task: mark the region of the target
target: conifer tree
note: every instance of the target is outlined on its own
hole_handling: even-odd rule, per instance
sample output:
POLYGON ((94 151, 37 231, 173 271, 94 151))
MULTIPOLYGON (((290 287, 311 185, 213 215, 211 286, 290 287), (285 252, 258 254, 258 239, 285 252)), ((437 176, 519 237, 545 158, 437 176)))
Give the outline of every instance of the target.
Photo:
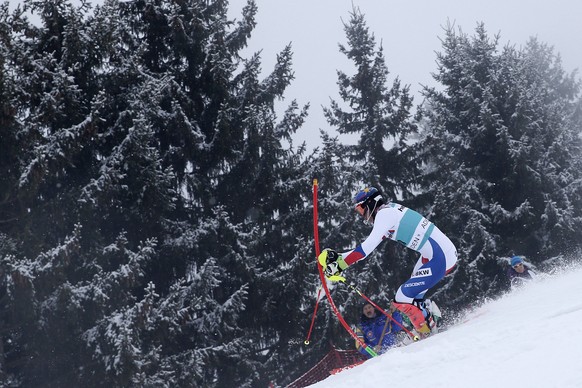
MULTIPOLYGON (((243 12, 244 18, 230 34, 226 31, 231 24, 226 18, 226 2, 195 2, 189 8, 154 1, 121 5, 126 22, 116 29, 121 43, 112 53, 124 56, 111 58, 131 66, 118 67, 124 72, 112 75, 111 85, 122 86, 122 97, 114 101, 116 106, 102 108, 114 114, 105 122, 123 124, 117 134, 127 133, 124 122, 135 114, 131 106, 124 115, 117 114, 130 100, 123 88, 128 79, 139 86, 135 90, 153 90, 146 98, 140 99, 146 106, 146 121, 151 124, 163 166, 172 167, 177 178, 177 190, 183 194, 176 201, 176 218, 164 221, 171 236, 160 253, 162 260, 156 268, 167 279, 171 273, 184 273, 184 264, 200 268, 213 257, 221 273, 221 286, 213 291, 214 305, 226 303, 236 294, 238 305, 228 308, 229 316, 211 324, 221 330, 209 341, 198 335, 188 342, 190 352, 216 344, 215 352, 199 352, 200 363, 205 365, 205 374, 194 376, 197 384, 209 386, 235 383, 240 386, 269 381, 280 373, 279 363, 290 354, 290 336, 297 315, 303 318, 300 307, 303 277, 295 275, 305 271, 301 261, 289 254, 305 245, 304 231, 310 224, 298 220, 293 213, 304 207, 301 191, 302 150, 296 154, 292 148, 285 149, 283 141, 289 141, 292 133, 302 124, 306 111, 293 102, 280 123, 275 123, 274 100, 281 97, 292 78, 290 46, 283 50, 273 72, 263 80, 259 80, 260 59, 256 55, 244 65, 239 75, 234 74, 240 63, 237 54, 254 23, 255 4, 251 1, 243 12), (270 317, 257 312, 286 300, 286 306, 270 317), (278 276, 277 270, 283 257, 290 261, 290 266, 278 276), (149 78, 159 84, 157 88, 144 87, 149 78), (137 71, 143 60, 146 74, 137 71), (137 40, 134 30, 145 37, 137 40)), ((190 365, 175 364, 176 373, 191 376, 190 365)), ((207 270, 204 276, 217 276, 207 270)), ((160 293, 173 291, 163 287, 160 293)))
MULTIPOLYGON (((158 360, 146 370, 129 372, 149 381, 162 378, 171 365, 173 374, 172 381, 185 386, 220 386, 224 380, 233 382, 245 380, 244 370, 251 375, 256 366, 246 370, 246 360, 238 355, 244 348, 241 344, 245 337, 240 328, 238 314, 246 308, 246 285, 233 265, 233 257, 248 257, 245 247, 233 253, 233 247, 246 246, 245 236, 221 203, 216 183, 243 139, 243 128, 233 125, 229 112, 234 111, 232 104, 235 91, 234 72, 238 64, 237 50, 243 47, 241 40, 253 24, 254 5, 251 1, 245 11, 245 20, 230 34, 227 30, 231 24, 226 18, 226 3, 191 2, 189 8, 166 2, 152 1, 119 4, 123 22, 114 27, 116 40, 112 42, 111 58, 120 64, 110 76, 109 85, 120 88, 120 97, 106 104, 103 109, 108 114, 105 128, 120 125, 118 130, 110 131, 113 145, 118 143, 117 136, 129 133, 132 117, 143 112, 143 119, 152 129, 149 138, 159 154, 158 164, 173 174, 167 180, 178 195, 152 198, 164 206, 154 220, 140 220, 142 228, 156 227, 163 242, 157 261, 150 266, 151 274, 161 298, 174 301, 165 311, 160 323, 176 314, 184 315, 175 328, 153 345, 142 338, 141 346, 151 348, 150 358, 158 360), (205 281, 215 286, 202 292, 209 297, 194 306, 184 298, 194 290, 203 290, 205 281), (188 268, 208 268, 189 280, 176 280, 177 275, 188 279, 188 268), (211 309, 224 304, 224 315, 216 315, 211 309), (198 324, 211 325, 206 328, 198 327, 199 335, 192 335, 191 330, 198 324), (138 94, 137 106, 128 105, 132 94, 138 94), (170 346, 164 353, 156 352, 156 345, 160 350, 170 346), (237 364, 241 371, 234 369, 237 364)), ((114 14, 118 4, 112 4, 110 9, 104 7, 102 17, 114 14)), ((140 229, 134 238, 149 230, 140 229)), ((148 213, 140 209, 136 214, 141 216, 148 213)), ((156 325, 156 330, 162 330, 165 325, 156 325)))
POLYGON ((21 129, 17 116, 17 110, 18 104, 15 100, 18 87, 17 81, 9 71, 11 58, 11 52, 10 47, 12 43, 9 17, 8 4, 3 4, 0 8, 0 143, 2 147, 0 154, 0 223, 4 232, 16 227, 19 211, 16 188, 19 177, 18 161, 23 147, 22 140, 18 135, 21 129))
POLYGON ((407 143, 411 135, 417 131, 411 116, 412 100, 408 86, 402 86, 397 76, 390 86, 388 80, 389 73, 382 47, 377 47, 374 35, 368 29, 364 17, 357 8, 351 12, 349 22, 343 26, 348 40, 347 46, 340 45, 340 51, 355 64, 356 74, 349 76, 339 69, 338 74, 338 85, 341 98, 349 110, 343 109, 343 104, 333 101, 330 108, 324 110, 330 124, 343 134, 357 134, 358 144, 347 146, 346 152, 348 157, 362 166, 362 176, 357 177, 366 183, 374 183, 389 198, 407 199, 412 197, 411 191, 416 168, 413 158, 413 149, 407 143))
POLYGON ((76 8, 63 1, 49 2, 31 2, 16 9, 10 17, 2 13, 4 62, 3 70, 18 82, 10 83, 10 100, 3 100, 14 108, 3 111, 14 115, 14 122, 20 125, 3 127, 12 134, 7 139, 18 139, 18 150, 6 148, 10 160, 2 161, 2 168, 12 165, 6 199, 12 203, 9 217, 15 221, 2 230, 13 244, 3 265, 8 280, 3 284, 7 297, 2 299, 7 321, 22 328, 20 334, 12 330, 5 332, 6 371, 23 385, 35 385, 39 382, 75 381, 75 373, 63 373, 64 369, 79 365, 74 351, 78 350, 79 338, 70 335, 71 331, 79 334, 77 316, 71 315, 65 298, 61 298, 74 276, 77 256, 80 250, 82 228, 78 222, 74 206, 88 161, 86 143, 92 132, 92 118, 88 104, 95 89, 92 71, 94 47, 85 33, 87 27, 83 19, 88 9, 84 4, 76 8), (22 12, 27 10, 39 14, 44 27, 31 25, 22 12), (59 320, 63 317, 70 319, 66 324, 59 320))
MULTIPOLYGON (((222 211, 210 210, 214 178, 241 137, 239 128, 229 128, 221 110, 233 91, 228 87, 236 67, 237 55, 253 25, 254 3, 250 2, 242 22, 228 35, 225 3, 191 2, 190 7, 162 2, 106 2, 93 19, 86 19, 84 3, 77 9, 66 2, 29 2, 49 28, 37 28, 21 18, 9 19, 3 12, 3 45, 8 63, 6 74, 14 74, 23 81, 11 92, 9 87, 2 92, 2 104, 14 103, 27 132, 15 137, 16 126, 7 129, 11 139, 23 139, 25 152, 20 154, 16 181, 10 187, 30 211, 20 213, 17 228, 2 236, 3 273, 8 273, 2 309, 8 312, 6 329, 18 325, 23 330, 7 339, 14 345, 2 350, 2 374, 27 385, 50 384, 68 386, 108 384, 118 386, 161 384, 165 377, 181 386, 219 385, 220 368, 231 355, 236 358, 242 347, 238 313, 245 309, 246 285, 236 283, 218 288, 227 281, 226 262, 217 267, 216 261, 233 254, 231 248, 241 241, 237 227, 222 211), (198 336, 191 334, 197 324, 211 321, 216 320, 198 336), (155 300, 169 301, 164 311, 151 308, 155 300), (209 297, 199 303, 186 299, 199 293, 209 297), (17 241, 24 247, 17 253, 11 241, 17 241), (20 39, 22 30, 37 39, 20 39), (225 242, 219 240, 229 233, 232 237, 225 242)), ((249 376, 238 373, 232 381, 248 381, 249 376)))
MULTIPOLYGON (((366 185, 373 185, 383 193, 386 200, 409 201, 413 199, 414 179, 417 174, 417 163, 415 159, 414 147, 410 145, 411 136, 417 131, 412 115, 412 100, 408 86, 402 86, 398 76, 389 84, 389 74, 382 46, 378 47, 374 35, 370 32, 363 15, 357 8, 351 12, 349 22, 344 25, 348 45, 340 45, 340 50, 355 66, 355 73, 351 76, 338 69, 338 88, 343 102, 332 101, 331 106, 324 110, 329 123, 342 134, 356 134, 358 139, 357 144, 344 146, 337 151, 342 158, 347 158, 354 163, 354 168, 347 171, 341 171, 339 186, 344 186, 344 195, 340 202, 344 207, 348 204, 356 189, 366 185), (353 182, 351 186, 345 186, 346 182, 353 182), (350 180, 346 174, 353 174, 350 180)), ((416 258, 393 244, 383 245, 367 259, 355 266, 357 272, 356 283, 366 292, 384 305, 393 297, 397 287, 407 278, 416 258)), ((353 211, 348 213, 335 211, 344 216, 342 225, 348 225, 352 232, 341 231, 342 245, 337 247, 341 250, 349 250, 364 239, 370 228, 362 223, 361 218, 353 211)), ((359 311, 362 302, 356 299, 352 301, 358 306, 353 311, 359 311)))
POLYGON ((580 141, 574 134, 579 123, 576 113, 579 83, 571 76, 566 76, 551 49, 533 39, 520 51, 512 47, 498 48, 499 37, 489 38, 483 24, 478 24, 473 37, 447 26, 442 52, 438 54, 439 70, 434 77, 444 87, 425 90, 426 102, 423 111, 426 122, 422 143, 427 163, 424 189, 431 204, 434 221, 453 238, 459 250, 459 269, 455 274, 449 290, 445 289, 449 303, 465 303, 478 295, 494 295, 504 287, 503 261, 496 259, 513 253, 531 257, 537 264, 559 251, 552 251, 549 235, 554 230, 575 240, 579 215, 565 194, 566 189, 577 200, 579 173, 571 168, 579 163, 580 141), (557 204, 559 217, 553 218, 548 229, 541 227, 548 218, 545 211, 557 204), (551 153, 549 149, 559 149, 564 153, 551 153))

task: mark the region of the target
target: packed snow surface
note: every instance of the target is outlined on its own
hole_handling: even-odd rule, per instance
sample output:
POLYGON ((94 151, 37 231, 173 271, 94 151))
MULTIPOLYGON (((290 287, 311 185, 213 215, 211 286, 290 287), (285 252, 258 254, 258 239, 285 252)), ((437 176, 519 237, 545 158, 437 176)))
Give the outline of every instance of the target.
POLYGON ((502 388, 541 387, 582 387, 582 268, 572 268, 553 275, 546 275, 537 280, 509 293, 497 300, 485 303, 462 317, 459 324, 437 335, 407 346, 394 349, 357 367, 342 372, 314 385, 318 388, 387 387, 473 388, 484 387, 502 388))

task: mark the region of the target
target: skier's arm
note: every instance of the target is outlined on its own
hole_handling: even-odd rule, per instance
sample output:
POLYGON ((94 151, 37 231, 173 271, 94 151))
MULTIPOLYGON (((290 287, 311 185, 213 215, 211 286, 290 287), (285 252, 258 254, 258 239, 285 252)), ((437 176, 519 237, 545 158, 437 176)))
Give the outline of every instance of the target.
POLYGON ((382 241, 384 239, 388 229, 387 225, 390 225, 390 215, 389 211, 382 211, 382 210, 377 213, 372 231, 368 237, 359 245, 353 250, 342 253, 342 256, 346 264, 349 266, 358 261, 364 258, 372 252, 382 241))

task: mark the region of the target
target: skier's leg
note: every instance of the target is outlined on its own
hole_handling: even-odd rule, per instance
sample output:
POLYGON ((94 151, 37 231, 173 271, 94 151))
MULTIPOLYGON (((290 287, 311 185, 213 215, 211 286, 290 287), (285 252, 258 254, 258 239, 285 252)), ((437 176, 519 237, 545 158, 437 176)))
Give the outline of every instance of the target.
MULTIPOLYGON (((415 266, 415 269, 410 279, 400 286, 396 294, 394 303, 397 308, 408 316, 416 330, 424 334, 428 334, 431 330, 426 324, 425 316, 419 307, 413 304, 414 300, 419 296, 424 296, 427 290, 432 287, 445 276, 447 269, 447 259, 439 243, 433 239, 431 234, 426 243, 420 251, 421 256, 415 266)), ((442 241, 449 252, 453 247, 454 259, 448 260, 453 266, 456 262, 456 251, 446 236, 435 228, 438 232, 435 237, 442 241)))
POLYGON ((427 243, 428 249, 423 248, 421 251, 422 256, 419 260, 421 263, 424 262, 412 275, 410 279, 400 286, 395 297, 395 301, 399 303, 412 303, 418 294, 423 294, 445 276, 446 270, 446 258, 439 244, 429 236, 427 243))
MULTIPOLYGON (((457 262, 457 252, 456 248, 450 239, 443 233, 439 229, 435 227, 430 237, 433 241, 437 243, 441 249, 444 255, 445 259, 445 275, 451 272, 457 262)), ((425 247, 430 244, 425 244, 426 245, 421 250, 421 254, 425 247)))

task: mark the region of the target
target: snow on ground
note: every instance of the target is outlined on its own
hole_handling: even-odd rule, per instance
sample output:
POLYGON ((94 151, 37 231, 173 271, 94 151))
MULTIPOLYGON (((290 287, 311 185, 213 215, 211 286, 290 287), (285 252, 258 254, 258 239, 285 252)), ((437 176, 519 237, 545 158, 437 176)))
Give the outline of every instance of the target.
POLYGON ((317 388, 388 387, 470 388, 489 387, 497 388, 582 387, 582 269, 577 267, 537 280, 495 301, 489 302, 469 313, 462 323, 446 331, 422 341, 394 349, 359 366, 330 377, 312 386, 317 388))

